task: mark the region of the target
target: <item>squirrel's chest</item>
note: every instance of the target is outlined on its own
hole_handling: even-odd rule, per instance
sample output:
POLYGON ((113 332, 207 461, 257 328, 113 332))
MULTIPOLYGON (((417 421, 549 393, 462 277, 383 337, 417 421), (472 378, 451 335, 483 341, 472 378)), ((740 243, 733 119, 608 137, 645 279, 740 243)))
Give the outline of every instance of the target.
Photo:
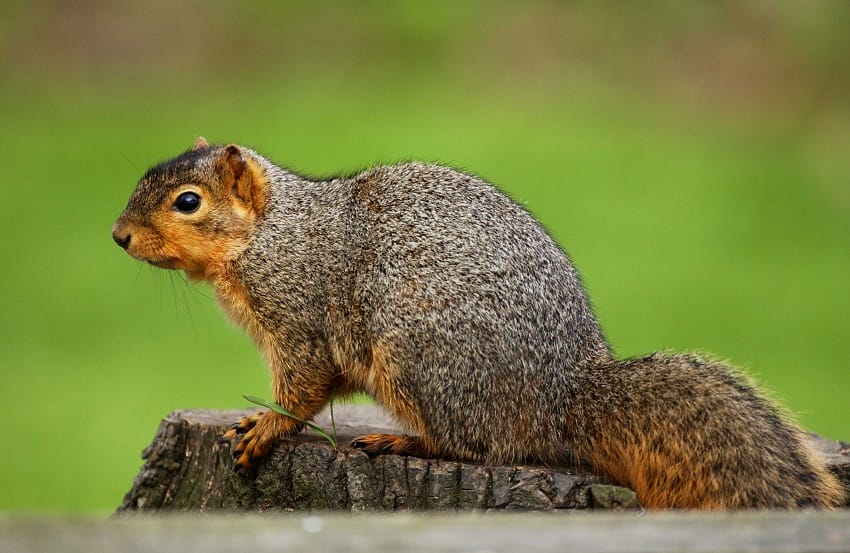
POLYGON ((231 321, 244 329, 247 333, 261 349, 265 349, 271 338, 259 320, 255 311, 250 302, 249 297, 243 285, 237 280, 226 275, 212 283, 216 294, 216 299, 231 321))
POLYGON ((230 319, 244 330, 267 356, 276 352, 303 347, 305 343, 312 343, 316 341, 313 337, 320 334, 319 324, 310 315, 310 310, 298 306, 304 303, 297 294, 287 294, 287 290, 278 290, 265 283, 246 282, 238 274, 224 273, 212 282, 218 302, 230 319))

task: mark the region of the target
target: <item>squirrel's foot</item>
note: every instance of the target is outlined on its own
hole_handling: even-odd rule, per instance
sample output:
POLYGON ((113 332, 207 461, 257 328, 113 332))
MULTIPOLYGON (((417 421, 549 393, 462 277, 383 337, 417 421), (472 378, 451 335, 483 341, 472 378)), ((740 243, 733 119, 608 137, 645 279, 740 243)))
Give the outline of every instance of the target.
POLYGON ((355 438, 351 443, 352 447, 362 450, 371 456, 382 454, 393 454, 428 458, 434 455, 421 438, 417 436, 382 434, 371 434, 355 438))
POLYGON ((293 419, 272 411, 265 411, 252 414, 231 425, 221 438, 222 443, 226 441, 233 444, 232 453, 234 460, 234 470, 238 471, 250 468, 259 460, 267 456, 273 446, 283 437, 294 434, 301 430, 303 425, 293 419))

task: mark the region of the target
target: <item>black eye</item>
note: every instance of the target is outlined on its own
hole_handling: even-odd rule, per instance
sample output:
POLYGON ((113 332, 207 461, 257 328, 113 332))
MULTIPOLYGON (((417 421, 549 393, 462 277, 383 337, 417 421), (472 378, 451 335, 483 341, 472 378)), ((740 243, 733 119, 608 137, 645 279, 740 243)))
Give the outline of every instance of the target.
POLYGON ((173 208, 178 211, 186 214, 195 212, 200 207, 201 199, 199 195, 193 192, 184 192, 178 196, 173 205, 173 208))

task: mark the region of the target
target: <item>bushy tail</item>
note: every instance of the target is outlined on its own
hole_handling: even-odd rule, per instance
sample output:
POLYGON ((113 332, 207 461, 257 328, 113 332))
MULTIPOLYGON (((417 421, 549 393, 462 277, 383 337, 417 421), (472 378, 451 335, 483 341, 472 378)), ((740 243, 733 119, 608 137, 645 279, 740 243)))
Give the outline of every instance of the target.
POLYGON ((575 437, 576 452, 600 471, 633 488, 644 506, 651 508, 790 508, 809 507, 832 508, 845 504, 845 493, 839 481, 815 455, 802 431, 745 377, 727 366, 692 355, 657 353, 646 357, 608 362, 588 369, 582 389, 592 390, 597 397, 589 398, 592 407, 582 414, 584 435, 575 437))

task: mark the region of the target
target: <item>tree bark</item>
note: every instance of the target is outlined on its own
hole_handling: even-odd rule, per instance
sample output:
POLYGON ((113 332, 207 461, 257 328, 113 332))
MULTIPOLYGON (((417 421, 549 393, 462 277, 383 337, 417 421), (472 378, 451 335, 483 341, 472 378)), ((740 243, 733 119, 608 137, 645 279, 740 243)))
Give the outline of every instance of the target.
MULTIPOLYGON (((444 510, 545 510, 601 508, 614 509, 638 507, 634 492, 577 467, 497 466, 390 455, 371 457, 347 445, 356 436, 379 432, 400 432, 378 407, 345 405, 336 407, 338 449, 308 430, 277 445, 267 459, 251 474, 235 473, 229 445, 217 441, 228 425, 253 411, 226 411, 194 410, 173 412, 163 420, 150 446, 141 453, 145 463, 117 512, 154 511, 289 511, 342 510, 347 511, 444 510)), ((813 436, 814 444, 850 491, 850 445, 813 436)), ((316 423, 327 430, 331 426, 327 413, 317 417, 316 423)))

